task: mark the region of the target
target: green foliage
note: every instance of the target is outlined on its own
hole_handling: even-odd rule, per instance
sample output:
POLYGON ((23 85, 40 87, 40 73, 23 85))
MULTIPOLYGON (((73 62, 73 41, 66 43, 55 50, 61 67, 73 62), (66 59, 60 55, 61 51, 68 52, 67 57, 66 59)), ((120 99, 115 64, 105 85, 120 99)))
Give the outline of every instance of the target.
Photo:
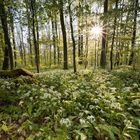
MULTIPOLYGON (((77 139, 101 139, 99 140, 105 139, 116 140, 118 139, 123 140, 128 139, 139 140, 140 122, 140 90, 139 73, 135 72, 127 71, 115 71, 111 72, 103 71, 97 71, 93 72, 88 70, 79 72, 80 73, 75 74, 70 71, 60 71, 54 70, 54 71, 42 73, 34 76, 37 82, 30 83, 26 82, 19 82, 18 88, 13 79, 0 79, 0 100, 2 104, 0 108, 0 117, 1 121, 0 125, 1 135, 5 135, 11 139, 11 134, 14 139, 20 138, 33 139, 53 139, 51 140, 68 139, 74 137, 77 139)), ((21 76, 19 81, 25 80, 23 76, 21 76)))

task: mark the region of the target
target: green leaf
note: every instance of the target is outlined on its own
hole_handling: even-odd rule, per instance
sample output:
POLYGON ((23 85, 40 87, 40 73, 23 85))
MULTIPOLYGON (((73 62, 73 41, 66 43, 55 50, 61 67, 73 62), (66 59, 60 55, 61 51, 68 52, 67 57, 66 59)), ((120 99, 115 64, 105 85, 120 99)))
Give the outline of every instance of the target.
POLYGON ((7 124, 3 124, 1 128, 4 132, 8 132, 9 129, 8 128, 6 125, 7 124))
POLYGON ((31 135, 25 140, 34 140, 35 136, 31 135))
POLYGON ((109 140, 116 140, 116 139, 113 132, 112 131, 111 127, 108 125, 106 125, 100 124, 99 127, 101 130, 102 131, 104 131, 106 135, 111 139, 109 140))
POLYGON ((133 140, 131 136, 132 135, 130 135, 127 133, 123 133, 124 136, 131 139, 132 140, 133 140))
POLYGON ((130 126, 126 128, 128 129, 126 130, 129 130, 140 131, 140 129, 139 129, 135 127, 130 126))

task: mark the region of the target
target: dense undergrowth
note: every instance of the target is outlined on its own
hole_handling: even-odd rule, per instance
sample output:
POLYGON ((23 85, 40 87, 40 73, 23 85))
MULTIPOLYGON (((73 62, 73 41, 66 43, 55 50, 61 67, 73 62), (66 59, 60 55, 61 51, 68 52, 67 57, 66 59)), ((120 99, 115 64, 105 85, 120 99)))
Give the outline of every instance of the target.
POLYGON ((28 78, 22 76, 17 79, 0 79, 0 139, 5 140, 3 139, 23 140, 21 139, 34 140, 98 140, 140 140, 140 74, 137 72, 129 71, 120 69, 112 72, 102 71, 82 71, 76 74, 69 71, 59 71, 45 72, 35 76, 35 79, 28 78))

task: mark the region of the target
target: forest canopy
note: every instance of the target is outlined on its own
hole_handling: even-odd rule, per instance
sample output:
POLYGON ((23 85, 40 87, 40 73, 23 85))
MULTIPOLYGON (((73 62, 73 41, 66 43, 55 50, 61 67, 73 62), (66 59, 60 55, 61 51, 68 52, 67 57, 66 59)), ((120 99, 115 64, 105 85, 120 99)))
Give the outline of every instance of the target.
POLYGON ((132 65, 135 70, 139 67, 139 59, 140 51, 139 47, 140 43, 140 19, 139 0, 90 0, 36 0, 0 0, 0 16, 1 20, 0 25, 0 66, 2 70, 24 67, 30 69, 36 69, 38 73, 40 69, 53 68, 60 68, 67 69, 73 67, 75 73, 81 64, 86 68, 88 67, 112 69, 121 65, 132 65))

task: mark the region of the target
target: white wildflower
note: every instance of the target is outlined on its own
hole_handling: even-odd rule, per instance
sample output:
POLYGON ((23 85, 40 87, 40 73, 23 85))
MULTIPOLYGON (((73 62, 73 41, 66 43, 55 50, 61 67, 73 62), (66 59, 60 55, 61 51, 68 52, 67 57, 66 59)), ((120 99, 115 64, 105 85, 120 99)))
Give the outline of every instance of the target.
POLYGON ((88 117, 87 115, 87 119, 90 123, 94 123, 95 121, 95 117, 91 115, 89 115, 88 117))
POLYGON ((62 118, 60 121, 61 126, 62 125, 65 125, 66 127, 70 127, 72 124, 69 118, 62 118))
POLYGON ((126 92, 131 92, 131 89, 133 88, 129 87, 124 87, 123 90, 123 92, 128 93, 126 92))
POLYGON ((95 108, 93 105, 89 105, 89 107, 91 110, 95 108))

